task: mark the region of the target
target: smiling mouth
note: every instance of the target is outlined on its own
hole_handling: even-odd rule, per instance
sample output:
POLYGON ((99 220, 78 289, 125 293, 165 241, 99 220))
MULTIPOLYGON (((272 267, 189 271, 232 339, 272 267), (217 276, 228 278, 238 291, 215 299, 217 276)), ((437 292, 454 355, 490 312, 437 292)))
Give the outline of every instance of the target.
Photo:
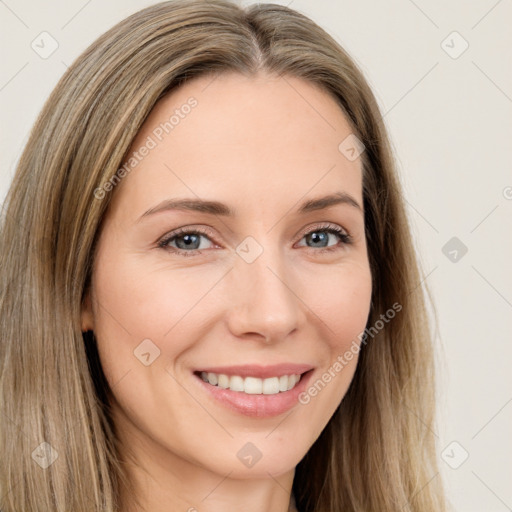
POLYGON ((237 375, 233 375, 219 374, 211 372, 194 372, 194 374, 205 382, 213 386, 233 391, 251 395, 273 395, 292 390, 300 380, 302 376, 309 372, 301 374, 293 374, 263 378, 265 379, 250 376, 244 377, 237 375))

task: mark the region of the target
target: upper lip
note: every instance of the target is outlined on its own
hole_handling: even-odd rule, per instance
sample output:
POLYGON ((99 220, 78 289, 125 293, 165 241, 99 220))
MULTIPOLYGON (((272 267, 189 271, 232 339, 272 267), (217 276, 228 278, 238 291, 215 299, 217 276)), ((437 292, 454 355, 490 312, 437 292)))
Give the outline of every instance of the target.
POLYGON ((280 377, 286 375, 297 374, 301 374, 313 369, 313 366, 306 364, 283 363, 279 364, 266 366, 258 365, 243 365, 225 366, 202 368, 196 371, 201 372, 220 374, 224 374, 229 376, 254 377, 261 378, 280 377))

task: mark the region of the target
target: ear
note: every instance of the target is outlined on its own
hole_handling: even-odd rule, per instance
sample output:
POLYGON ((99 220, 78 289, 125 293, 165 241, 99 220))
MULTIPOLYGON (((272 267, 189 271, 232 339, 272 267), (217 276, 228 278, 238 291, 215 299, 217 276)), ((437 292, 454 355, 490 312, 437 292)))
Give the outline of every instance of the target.
POLYGON ((82 303, 81 312, 81 328, 82 332, 94 331, 94 317, 92 307, 91 294, 90 286, 85 295, 82 303))

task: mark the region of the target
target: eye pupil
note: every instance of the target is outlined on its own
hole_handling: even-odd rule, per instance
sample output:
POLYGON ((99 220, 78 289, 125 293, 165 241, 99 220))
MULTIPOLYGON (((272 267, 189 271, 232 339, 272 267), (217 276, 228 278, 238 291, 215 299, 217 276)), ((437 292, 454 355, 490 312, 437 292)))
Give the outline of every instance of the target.
POLYGON ((176 238, 176 244, 179 248, 179 240, 183 240, 185 247, 189 248, 193 245, 198 243, 199 239, 199 236, 195 234, 186 234, 176 238))
POLYGON ((328 237, 327 233, 321 231, 317 231, 317 232, 310 233, 309 237, 313 243, 323 242, 327 242, 328 241, 328 237))

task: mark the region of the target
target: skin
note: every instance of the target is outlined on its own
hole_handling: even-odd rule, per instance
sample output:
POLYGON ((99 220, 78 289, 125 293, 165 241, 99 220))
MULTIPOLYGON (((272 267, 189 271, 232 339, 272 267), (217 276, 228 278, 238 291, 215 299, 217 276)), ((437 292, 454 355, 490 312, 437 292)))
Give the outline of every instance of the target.
MULTIPOLYGON (((262 73, 253 78, 229 72, 215 78, 202 76, 178 88, 158 102, 133 143, 132 150, 139 148, 158 126, 193 95, 199 104, 117 185, 101 231, 93 271, 92 286, 82 308, 82 329, 95 331, 101 363, 112 392, 113 415, 140 501, 150 512, 177 511, 213 512, 238 509, 242 503, 246 512, 293 511, 290 496, 295 468, 324 428, 347 391, 357 365, 357 355, 306 405, 298 403, 288 412, 272 418, 252 418, 233 411, 215 401, 198 385, 192 372, 200 367, 241 364, 309 363, 315 367, 312 384, 349 348, 365 327, 370 308, 371 279, 364 228, 364 211, 345 203, 301 215, 295 211, 300 202, 341 191, 351 195, 362 208, 362 172, 360 158, 350 162, 337 147, 353 131, 334 99, 308 82, 291 77, 281 78, 262 73), (138 221, 142 214, 165 199, 188 197, 220 201, 237 211, 233 218, 192 211, 163 211, 138 221), (158 247, 158 241, 182 226, 212 230, 189 248, 182 237, 170 242, 168 249, 158 247), (251 264, 237 254, 236 247, 250 235, 264 250, 251 264), (160 355, 147 367, 134 354, 135 348, 147 338, 160 349, 160 355), (251 468, 241 463, 236 454, 248 441, 254 444, 263 455, 251 468), (317 226, 327 222, 353 237, 350 246, 317 226), (314 243, 306 232, 316 232, 326 240, 314 243), (172 252, 172 248, 193 253, 188 257, 172 252), (336 247, 332 252, 320 252, 324 246, 336 247)), ((123 512, 132 511, 130 496, 123 495, 123 512)))

